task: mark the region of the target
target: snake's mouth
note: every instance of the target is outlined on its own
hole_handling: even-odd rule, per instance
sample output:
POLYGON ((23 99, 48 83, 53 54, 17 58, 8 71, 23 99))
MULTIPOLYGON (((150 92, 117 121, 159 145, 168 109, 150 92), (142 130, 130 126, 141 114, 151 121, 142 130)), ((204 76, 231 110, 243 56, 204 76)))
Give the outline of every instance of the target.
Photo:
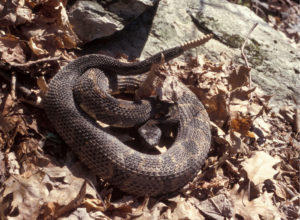
MULTIPOLYGON (((173 144, 174 143, 177 136, 178 130, 178 124, 174 123, 170 123, 166 124, 162 123, 155 125, 162 131, 162 135, 159 139, 157 144, 150 146, 139 133, 139 128, 140 130, 141 126, 131 127, 133 128, 127 128, 109 127, 109 129, 118 139, 129 147, 141 153, 152 155, 158 155, 163 153, 169 149, 173 144)), ((154 133, 152 130, 149 132, 154 133)))

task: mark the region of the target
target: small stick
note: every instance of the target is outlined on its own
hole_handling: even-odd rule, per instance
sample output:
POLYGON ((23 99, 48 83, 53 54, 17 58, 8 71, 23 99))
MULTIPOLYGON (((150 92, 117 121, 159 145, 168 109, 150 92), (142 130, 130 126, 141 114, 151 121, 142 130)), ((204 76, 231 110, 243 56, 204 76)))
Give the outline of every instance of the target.
MULTIPOLYGON (((244 42, 241 48, 241 54, 243 57, 246 63, 247 68, 250 68, 249 65, 247 58, 244 52, 244 49, 247 42, 250 36, 250 35, 256 27, 258 24, 259 23, 255 23, 252 27, 248 33, 244 42)), ((252 80, 251 73, 249 70, 249 89, 253 88, 252 87, 252 80)), ((252 98, 252 96, 250 92, 250 101, 252 98)))
POLYGON ((244 52, 244 48, 250 36, 250 35, 255 28, 258 24, 259 23, 255 23, 251 29, 250 30, 246 37, 246 38, 241 48, 241 53, 246 63, 246 65, 249 69, 249 64, 246 56, 244 52))
POLYGON ((16 100, 16 77, 15 72, 12 72, 11 85, 11 95, 13 100, 16 100))
POLYGON ((29 61, 23 64, 17 63, 11 63, 10 62, 11 66, 18 67, 29 67, 29 66, 45 62, 57 61, 58 60, 62 57, 60 56, 59 57, 47 58, 49 57, 45 58, 44 58, 37 60, 33 61, 29 61))
POLYGON ((296 134, 296 136, 297 138, 300 132, 300 114, 299 103, 295 97, 293 96, 292 98, 296 106, 294 109, 295 116, 294 119, 294 126, 296 134))

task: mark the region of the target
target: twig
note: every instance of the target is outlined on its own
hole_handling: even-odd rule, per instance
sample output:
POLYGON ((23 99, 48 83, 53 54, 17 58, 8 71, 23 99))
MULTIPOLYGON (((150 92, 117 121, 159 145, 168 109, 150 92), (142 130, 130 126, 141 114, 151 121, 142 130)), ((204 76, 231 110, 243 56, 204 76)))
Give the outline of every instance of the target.
POLYGON ((11 85, 11 96, 13 100, 16 100, 16 77, 15 72, 12 72, 11 85))
MULTIPOLYGON (((249 68, 250 69, 248 61, 246 56, 244 52, 244 49, 247 42, 250 36, 250 35, 256 27, 258 24, 259 23, 255 23, 250 30, 247 35, 243 44, 241 48, 241 54, 245 61, 247 68, 249 68)), ((253 88, 252 87, 252 80, 251 73, 249 70, 249 89, 253 88)), ((250 92, 250 101, 252 98, 252 96, 250 92)))
POLYGON ((296 134, 296 136, 297 138, 300 132, 300 113, 299 104, 300 104, 295 97, 294 95, 292 98, 296 106, 294 109, 294 115, 295 113, 294 122, 294 126, 296 134))
POLYGON ((33 61, 29 61, 23 64, 17 63, 10 63, 11 66, 16 67, 29 67, 29 66, 41 63, 48 62, 56 61, 60 59, 62 57, 60 56, 58 57, 48 58, 50 57, 40 59, 38 60, 33 61))
POLYGON ((250 35, 255 28, 258 24, 259 23, 255 23, 248 33, 244 42, 241 48, 241 53, 246 63, 246 65, 249 69, 249 64, 245 54, 244 52, 244 48, 250 36, 250 35))

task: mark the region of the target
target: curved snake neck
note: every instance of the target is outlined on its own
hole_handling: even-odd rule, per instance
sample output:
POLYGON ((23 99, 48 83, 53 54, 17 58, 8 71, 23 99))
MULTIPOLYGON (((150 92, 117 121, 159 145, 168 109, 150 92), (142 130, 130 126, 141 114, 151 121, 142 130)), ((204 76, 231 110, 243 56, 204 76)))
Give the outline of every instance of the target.
POLYGON ((101 55, 92 54, 81 57, 70 63, 54 76, 49 85, 49 89, 43 101, 43 104, 48 117, 56 129, 58 133, 79 157, 93 172, 117 187, 126 192, 137 195, 149 195, 153 196, 174 191, 184 185, 194 177, 200 169, 204 162, 210 147, 210 137, 211 139, 209 120, 208 116, 203 106, 196 96, 188 89, 185 87, 184 95, 180 97, 177 103, 178 108, 179 122, 178 134, 174 143, 165 153, 158 155, 150 155, 141 153, 125 145, 115 137, 108 134, 93 120, 86 115, 78 106, 75 102, 72 90, 77 81, 88 69, 93 68, 99 69, 107 74, 119 74, 123 75, 134 74, 142 74, 149 70, 152 64, 160 61, 163 53, 166 62, 180 55, 186 50, 199 45, 208 39, 207 35, 205 40, 201 39, 184 44, 161 52, 143 61, 136 63, 123 63, 113 58, 101 55))

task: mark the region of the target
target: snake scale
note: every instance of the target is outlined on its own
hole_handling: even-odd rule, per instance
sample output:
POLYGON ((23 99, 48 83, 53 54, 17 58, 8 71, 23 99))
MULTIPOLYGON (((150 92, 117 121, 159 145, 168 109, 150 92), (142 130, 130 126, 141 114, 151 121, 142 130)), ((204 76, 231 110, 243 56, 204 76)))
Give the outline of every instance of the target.
MULTIPOLYGON (((134 63, 124 63, 106 55, 93 54, 82 56, 71 62, 56 74, 49 83, 49 88, 43 100, 44 108, 49 119, 58 133, 79 157, 81 161, 85 164, 98 176, 125 192, 140 196, 146 195, 153 196, 172 192, 184 186, 195 176, 202 166, 207 156, 210 146, 211 136, 209 118, 205 108, 195 95, 186 86, 183 94, 174 105, 178 112, 178 128, 177 135, 173 144, 166 152, 158 155, 152 155, 140 152, 127 146, 115 137, 109 134, 82 110, 76 102, 73 93, 73 89, 85 72, 92 68, 98 69, 102 72, 114 76, 119 75, 131 77, 146 75, 152 64, 160 62, 162 53, 166 62, 181 55, 185 51, 200 45, 207 41, 206 37, 160 52, 142 61, 134 63)), ((121 106, 119 100, 111 100, 117 107, 127 106, 131 111, 130 115, 134 118, 134 112, 148 117, 147 113, 141 104, 142 109, 137 108, 133 102, 127 101, 121 106)), ((112 114, 117 109, 111 108, 112 114)), ((95 81, 102 81, 99 77, 95 81)), ((113 76, 113 81, 118 79, 113 76)), ((147 109, 152 106, 146 105, 147 109)), ((126 114, 121 111, 119 114, 126 114)), ((100 91, 101 94, 106 92, 100 91)))

